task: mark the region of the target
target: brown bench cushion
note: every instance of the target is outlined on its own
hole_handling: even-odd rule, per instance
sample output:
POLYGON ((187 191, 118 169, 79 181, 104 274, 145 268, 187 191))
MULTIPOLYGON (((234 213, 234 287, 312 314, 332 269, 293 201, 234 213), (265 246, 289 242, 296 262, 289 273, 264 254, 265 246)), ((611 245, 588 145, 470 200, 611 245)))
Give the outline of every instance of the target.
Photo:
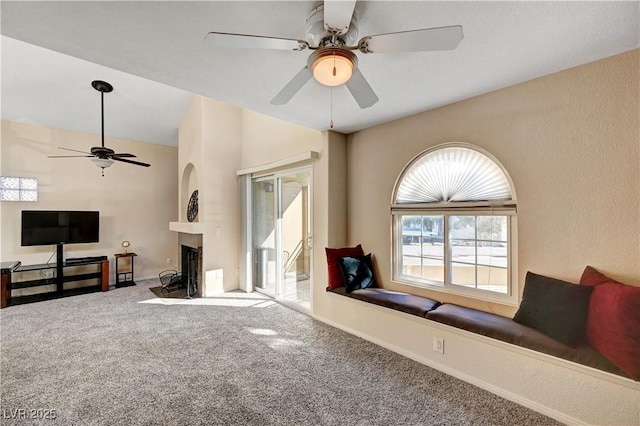
POLYGON ((502 316, 452 304, 442 304, 435 309, 427 313, 426 318, 438 322, 530 349, 578 363, 626 377, 627 375, 596 350, 586 344, 573 348, 559 342, 540 332, 502 316))
POLYGON ((440 302, 424 297, 378 288, 368 288, 355 290, 347 294, 344 286, 329 290, 329 291, 367 302, 386 307, 421 317, 425 317, 426 314, 440 305, 440 302))

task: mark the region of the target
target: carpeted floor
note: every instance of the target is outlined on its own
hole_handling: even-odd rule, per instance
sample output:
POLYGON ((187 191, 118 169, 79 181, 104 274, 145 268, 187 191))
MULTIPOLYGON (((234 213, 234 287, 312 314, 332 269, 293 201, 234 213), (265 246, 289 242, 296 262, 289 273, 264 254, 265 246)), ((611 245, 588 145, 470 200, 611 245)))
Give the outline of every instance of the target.
POLYGON ((258 294, 228 293, 220 297, 188 300, 155 298, 148 288, 160 285, 158 280, 139 281, 137 286, 8 308, 0 311, 0 339, 1 424, 25 425, 39 421, 10 418, 14 410, 25 409, 28 417, 37 410, 55 409, 55 419, 41 424, 78 425, 481 425, 548 425, 556 422, 530 410, 275 303, 258 294))

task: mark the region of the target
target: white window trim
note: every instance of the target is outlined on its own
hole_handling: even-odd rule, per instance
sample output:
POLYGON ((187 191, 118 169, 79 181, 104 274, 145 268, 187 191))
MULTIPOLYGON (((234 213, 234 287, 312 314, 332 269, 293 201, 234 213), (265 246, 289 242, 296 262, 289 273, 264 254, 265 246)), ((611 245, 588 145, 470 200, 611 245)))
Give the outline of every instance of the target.
MULTIPOLYGON (((426 210, 398 211, 392 212, 392 257, 391 262, 392 280, 398 283, 445 293, 469 297, 475 299, 515 306, 519 305, 517 262, 514 261, 517 253, 517 217, 514 210, 509 211, 493 212, 509 217, 508 224, 508 235, 509 247, 507 267, 510 280, 507 294, 478 289, 470 288, 449 283, 450 256, 448 243, 444 245, 444 284, 432 284, 427 281, 408 276, 401 273, 402 249, 402 224, 399 218, 403 215, 440 215, 449 216, 463 214, 479 216, 491 214, 485 210, 476 210, 470 209, 463 212, 424 209, 426 210)), ((445 231, 444 242, 448 241, 448 226, 445 224, 445 231)))
POLYGON ((392 281, 402 284, 480 300, 514 306, 519 306, 519 294, 517 261, 518 245, 517 230, 516 197, 512 180, 504 167, 492 154, 470 144, 457 142, 439 145, 422 152, 414 157, 403 169, 395 182, 391 203, 391 242, 392 252, 391 261, 392 281), (445 225, 444 284, 432 284, 423 280, 401 274, 402 252, 402 225, 398 217, 404 215, 442 215, 449 216, 466 214, 471 215, 500 215, 508 216, 508 273, 509 281, 507 294, 455 285, 449 283, 450 261, 448 238, 449 227, 445 225), (420 203, 396 203, 399 187, 408 170, 419 160, 425 156, 442 148, 460 147, 476 151, 492 160, 502 170, 511 190, 511 200, 505 200, 420 203))

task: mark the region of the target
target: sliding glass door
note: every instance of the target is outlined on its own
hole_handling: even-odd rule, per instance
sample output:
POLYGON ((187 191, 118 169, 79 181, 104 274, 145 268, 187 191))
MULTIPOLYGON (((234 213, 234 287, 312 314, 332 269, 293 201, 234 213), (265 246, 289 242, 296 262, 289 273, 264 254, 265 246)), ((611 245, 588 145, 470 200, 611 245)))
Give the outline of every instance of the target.
POLYGON ((254 288, 258 289, 271 296, 275 296, 277 279, 276 238, 276 202, 275 179, 271 177, 259 179, 254 179, 252 183, 252 233, 253 255, 253 280, 254 288))
POLYGON ((255 289, 269 295, 307 310, 310 310, 310 297, 312 230, 311 217, 310 170, 304 169, 271 176, 253 179, 252 186, 252 201, 253 281, 255 289))
POLYGON ((280 297, 287 301, 303 305, 308 309, 310 308, 311 243, 310 200, 309 172, 302 172, 285 176, 279 178, 280 197, 279 210, 278 209, 281 234, 282 267, 281 272, 282 283, 280 297))

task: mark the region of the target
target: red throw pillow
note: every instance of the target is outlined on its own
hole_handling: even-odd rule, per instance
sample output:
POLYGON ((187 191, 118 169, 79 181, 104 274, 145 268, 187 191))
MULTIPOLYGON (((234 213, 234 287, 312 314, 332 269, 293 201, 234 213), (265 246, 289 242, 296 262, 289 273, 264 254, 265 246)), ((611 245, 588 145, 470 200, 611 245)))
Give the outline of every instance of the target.
POLYGON ((343 257, 354 257, 364 256, 363 249, 359 243, 356 247, 334 248, 325 248, 327 261, 328 273, 328 289, 334 289, 344 285, 344 281, 338 260, 343 257))
POLYGON ((589 344, 599 351, 613 363, 635 380, 640 380, 640 288, 620 283, 602 274, 593 268, 587 266, 581 277, 580 284, 593 287, 589 307, 587 319, 587 337, 589 344))
POLYGON ((595 269, 589 266, 587 266, 583 272, 580 281, 580 285, 592 286, 592 287, 600 284, 608 282, 612 282, 622 284, 610 278, 599 272, 595 269))

